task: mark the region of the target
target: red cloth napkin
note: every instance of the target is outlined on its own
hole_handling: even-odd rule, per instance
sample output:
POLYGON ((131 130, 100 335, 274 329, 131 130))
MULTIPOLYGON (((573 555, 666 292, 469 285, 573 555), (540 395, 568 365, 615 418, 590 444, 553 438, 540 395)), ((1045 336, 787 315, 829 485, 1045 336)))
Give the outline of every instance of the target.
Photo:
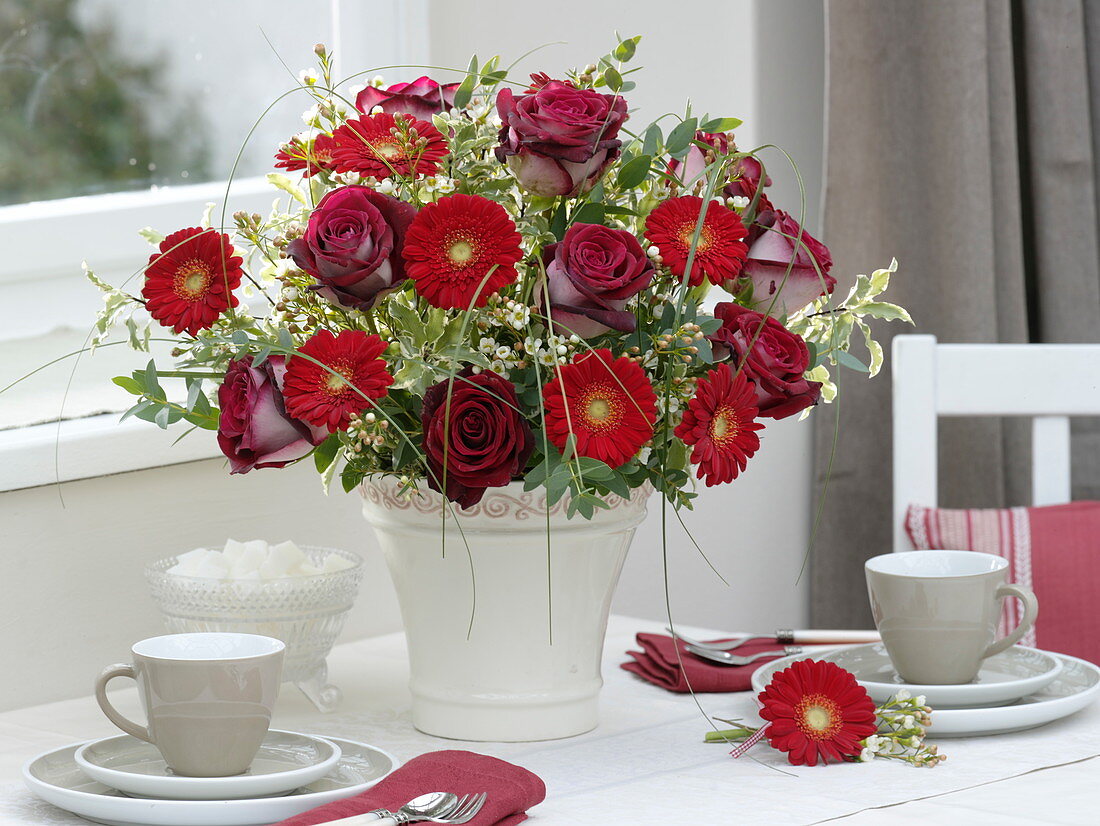
MULTIPOLYGON (((910 505, 905 525, 915 550, 936 549, 968 550, 1001 555, 1009 561, 1008 581, 1031 587, 1038 599, 1040 611, 1032 630, 1021 639, 1022 644, 1079 657, 1100 664, 1100 529, 1100 502, 1084 501, 1052 506, 1000 509, 940 509, 910 505)), ((998 636, 1003 636, 1018 624, 1020 606, 1018 600, 1006 598, 998 636)))
POLYGON ((731 653, 746 655, 768 650, 780 650, 775 657, 764 658, 745 666, 726 666, 700 659, 687 651, 683 642, 679 642, 683 665, 682 671, 676 654, 673 637, 661 634, 639 633, 635 639, 643 651, 627 651, 634 661, 621 664, 622 668, 670 691, 684 693, 689 692, 688 681, 695 692, 731 692, 751 690, 751 676, 756 669, 784 655, 782 651, 783 646, 774 639, 760 639, 749 641, 731 653))
POLYGON ((526 810, 545 799, 545 785, 539 777, 526 769, 490 756, 459 750, 446 750, 425 754, 414 758, 369 790, 355 797, 333 802, 282 821, 278 826, 310 826, 379 809, 394 811, 413 798, 434 791, 452 792, 459 795, 487 793, 487 800, 477 816, 469 822, 469 826, 514 826, 527 819, 526 810))

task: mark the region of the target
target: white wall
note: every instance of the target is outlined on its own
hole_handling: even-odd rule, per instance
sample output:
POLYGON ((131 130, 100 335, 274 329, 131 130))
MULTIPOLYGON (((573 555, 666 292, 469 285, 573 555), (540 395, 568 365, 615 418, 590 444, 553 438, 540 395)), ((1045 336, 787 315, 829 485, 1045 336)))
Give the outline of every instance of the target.
MULTIPOLYGON (((345 547, 366 553, 369 568, 347 636, 383 633, 399 627, 394 596, 373 538, 362 523, 356 499, 335 493, 326 500, 308 466, 229 478, 221 461, 207 461, 66 484, 64 509, 54 488, 35 488, 0 495, 0 663, 33 663, 40 678, 33 683, 5 683, 0 689, 0 709, 86 693, 98 668, 124 656, 129 642, 159 630, 157 615, 145 591, 140 568, 151 559, 204 544, 219 544, 229 535, 345 547)), ((556 70, 589 61, 611 48, 613 30, 644 35, 637 59, 639 90, 631 95, 639 121, 681 107, 686 95, 702 110, 745 118, 738 137, 743 146, 774 141, 795 151, 808 185, 812 220, 820 192, 821 142, 822 25, 820 4, 811 0, 698 0, 670 14, 667 0, 608 1, 562 0, 553 6, 510 0, 430 0, 430 47, 415 46, 415 32, 408 33, 410 60, 464 66, 470 53, 517 55, 546 41, 567 40, 526 60, 520 68, 556 70)), ((699 543, 731 584, 728 589, 708 570, 671 515, 667 546, 673 615, 678 622, 758 630, 804 624, 807 616, 805 579, 798 581, 811 518, 809 422, 786 421, 768 425, 761 450, 736 484, 702 491, 696 510, 683 516, 699 543)), ((638 532, 614 609, 620 612, 661 618, 665 612, 659 502, 654 501, 651 516, 638 532)), ((797 213, 796 188, 774 163, 775 199, 797 213)))

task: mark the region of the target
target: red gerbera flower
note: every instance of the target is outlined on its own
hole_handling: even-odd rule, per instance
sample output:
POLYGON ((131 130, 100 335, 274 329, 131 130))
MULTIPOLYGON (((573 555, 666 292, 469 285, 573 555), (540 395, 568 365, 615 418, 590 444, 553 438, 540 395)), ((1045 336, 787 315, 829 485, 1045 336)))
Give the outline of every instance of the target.
POLYGON ((514 223, 500 204, 480 196, 455 194, 426 205, 419 211, 409 227, 402 252, 408 276, 414 280, 417 290, 433 306, 448 309, 463 309, 484 306, 491 295, 504 286, 513 283, 517 276, 515 266, 522 256, 521 238, 514 223))
POLYGON ((851 673, 833 663, 824 661, 802 660, 777 673, 758 698, 763 705, 759 715, 770 722, 765 734, 772 746, 787 753, 790 764, 815 766, 819 757, 825 762, 859 756, 862 747, 859 742, 878 731, 875 704, 851 673))
POLYGON ((698 466, 697 476, 709 486, 730 482, 746 467, 747 461, 759 449, 760 440, 756 432, 765 426, 755 422, 757 414, 755 387, 742 372, 735 372, 727 363, 709 371, 699 383, 680 424, 675 428, 675 435, 687 444, 695 446, 690 460, 698 466))
POLYGON ((383 397, 393 380, 381 355, 388 345, 378 335, 345 329, 334 336, 329 330, 320 330, 298 349, 299 355, 288 360, 283 389, 286 411, 289 415, 319 427, 324 426, 331 432, 347 427, 351 416, 370 407, 371 400, 383 397))
POLYGON ((323 169, 328 169, 332 166, 335 141, 331 136, 321 133, 310 141, 303 142, 298 136, 294 136, 275 156, 277 162, 274 167, 291 171, 306 170, 304 175, 309 178, 323 169))
POLYGON ((364 176, 372 176, 380 180, 394 176, 434 175, 439 169, 439 161, 449 153, 449 148, 442 134, 430 123, 405 114, 392 115, 384 112, 348 121, 333 132, 335 147, 332 151, 336 172, 356 172, 364 176))
POLYGON ((224 311, 239 304, 232 292, 239 286, 242 275, 242 259, 236 255, 227 235, 213 230, 194 227, 179 230, 168 236, 159 245, 160 252, 150 256, 142 292, 149 314, 164 326, 172 328, 177 334, 185 330, 191 335, 210 327, 224 311))
POLYGON ((618 467, 633 457, 652 436, 656 413, 656 396, 643 369, 625 356, 614 359, 609 349, 597 349, 575 358, 571 364, 561 366, 556 377, 542 389, 546 412, 545 427, 548 438, 560 450, 564 450, 570 433, 575 434, 577 455, 595 458, 612 467, 618 467))
MULTIPOLYGON (((744 239, 747 233, 738 215, 733 211, 711 200, 707 205, 706 211, 691 267, 690 284, 697 287, 706 279, 717 285, 740 274, 748 249, 744 239)), ((667 200, 656 207, 646 219, 645 238, 658 248, 662 263, 669 267, 674 275, 683 279, 703 200, 694 196, 684 196, 667 200)))

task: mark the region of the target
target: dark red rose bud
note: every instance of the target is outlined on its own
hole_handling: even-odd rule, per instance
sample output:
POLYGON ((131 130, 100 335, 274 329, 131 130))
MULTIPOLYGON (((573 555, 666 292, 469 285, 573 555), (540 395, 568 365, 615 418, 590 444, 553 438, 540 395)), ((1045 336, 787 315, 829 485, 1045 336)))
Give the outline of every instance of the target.
POLYGON ((231 473, 245 473, 256 468, 280 468, 307 455, 329 435, 327 429, 314 427, 286 413, 282 389, 286 369, 284 356, 270 356, 259 366, 254 366, 252 356, 230 362, 218 393, 220 412, 218 438, 219 446, 230 462, 231 473))
POLYGON ((425 75, 411 82, 394 84, 384 89, 369 86, 360 91, 356 98, 356 109, 368 115, 376 105, 384 112, 392 115, 402 113, 407 113, 418 119, 431 122, 432 115, 452 110, 458 83, 440 84, 425 75))
POLYGON ((803 339, 783 326, 775 319, 731 302, 717 304, 714 315, 722 322, 722 327, 710 337, 717 357, 729 357, 755 385, 757 405, 760 417, 780 419, 793 415, 817 403, 820 396, 821 383, 806 380, 803 375, 809 366, 809 352, 803 339))
POLYGON ((417 211, 411 204, 362 186, 347 186, 327 193, 311 214, 305 234, 288 245, 288 252, 298 266, 320 282, 313 288, 327 300, 349 309, 369 310, 385 294, 402 285, 406 278, 401 252, 405 234, 417 211))
POLYGON ((485 372, 474 375, 471 368, 466 368, 451 381, 446 379, 428 388, 424 395, 421 417, 423 429, 422 448, 429 465, 428 484, 464 509, 471 507, 481 500, 487 487, 503 487, 523 473, 534 446, 534 436, 529 424, 518 411, 519 403, 513 383, 495 373, 485 372))
POLYGON ((547 276, 546 296, 540 288, 535 301, 541 304, 543 314, 552 317, 556 332, 588 339, 610 331, 631 332, 635 329, 635 316, 625 309, 628 299, 648 287, 654 275, 654 268, 635 236, 628 232, 599 225, 582 223, 572 225, 560 243, 547 245, 543 250, 547 276))
POLYGON ((498 93, 496 105, 503 124, 500 134, 500 144, 495 151, 498 160, 507 163, 523 189, 538 195, 553 197, 561 195, 576 196, 588 192, 604 174, 608 165, 618 157, 621 144, 617 137, 620 128, 627 118, 627 103, 621 96, 602 94, 589 89, 579 89, 568 83, 535 76, 532 89, 518 96, 506 87, 498 93))

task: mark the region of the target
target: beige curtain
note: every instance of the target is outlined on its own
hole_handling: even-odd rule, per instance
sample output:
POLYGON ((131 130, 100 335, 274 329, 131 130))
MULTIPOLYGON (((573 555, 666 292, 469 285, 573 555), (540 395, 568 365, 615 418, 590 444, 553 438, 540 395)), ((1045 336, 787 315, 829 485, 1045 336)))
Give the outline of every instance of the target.
MULTIPOLYGON (((1098 261, 1097 159, 1100 155, 1100 2, 1076 0, 829 0, 827 4, 827 104, 824 233, 834 255, 836 273, 867 272, 897 256, 901 267, 890 288, 891 297, 911 310, 917 329, 878 325, 883 342, 897 332, 928 332, 947 342, 1100 341, 1100 267, 1098 261)), ((811 619, 818 626, 857 627, 870 624, 862 568, 865 558, 891 550, 891 388, 888 368, 881 377, 867 382, 848 372, 842 391, 839 436, 821 524, 811 559, 811 619)), ((972 507, 1030 504, 1027 430, 1024 421, 975 419, 940 421, 940 505, 972 507)), ((1100 498, 1100 436, 1088 422, 1075 424, 1074 498, 1100 498)), ((828 409, 816 417, 817 495, 823 494, 835 420, 828 409)))

